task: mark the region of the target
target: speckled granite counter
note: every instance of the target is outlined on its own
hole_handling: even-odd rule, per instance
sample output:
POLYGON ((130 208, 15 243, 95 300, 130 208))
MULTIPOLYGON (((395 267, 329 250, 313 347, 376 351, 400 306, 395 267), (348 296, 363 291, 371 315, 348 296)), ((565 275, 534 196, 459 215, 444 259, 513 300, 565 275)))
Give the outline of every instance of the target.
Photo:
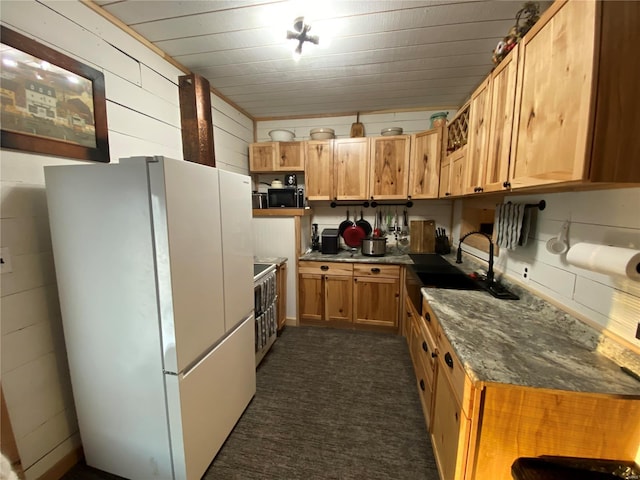
MULTIPOLYGON (((640 356, 626 349, 582 322, 522 288, 511 283, 502 282, 521 298, 517 301, 496 299, 487 292, 429 288, 423 288, 422 292, 434 311, 446 335, 472 381, 477 382, 494 382, 562 390, 640 396, 640 382, 621 371, 620 365, 624 365, 636 372, 640 372, 640 356)), ((466 258, 459 267, 468 273, 478 267, 466 258)))
POLYGON ((271 264, 280 265, 288 261, 287 257, 260 257, 254 256, 254 263, 271 264))
POLYGON ((299 260, 308 261, 340 262, 353 263, 361 262, 365 263, 388 264, 398 264, 405 265, 414 263, 406 253, 400 252, 393 248, 387 250, 386 255, 381 257, 367 256, 362 254, 360 250, 342 250, 337 254, 323 254, 318 251, 307 253, 299 257, 299 260))

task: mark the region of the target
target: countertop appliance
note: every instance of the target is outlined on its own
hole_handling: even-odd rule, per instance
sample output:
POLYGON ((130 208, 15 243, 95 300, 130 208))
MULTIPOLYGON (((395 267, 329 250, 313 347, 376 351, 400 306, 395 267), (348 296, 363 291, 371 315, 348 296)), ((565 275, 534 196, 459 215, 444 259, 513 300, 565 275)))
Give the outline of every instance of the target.
POLYGON ((339 250, 339 229, 328 228, 322 230, 321 237, 321 252, 324 254, 337 254, 339 250))
POLYGON ((255 363, 257 367, 271 347, 277 338, 277 295, 276 268, 275 264, 264 264, 256 263, 254 266, 254 300, 255 322, 255 351, 256 358, 255 363))
POLYGON ((252 208, 255 209, 264 209, 268 208, 267 197, 267 193, 255 192, 253 193, 252 194, 252 208))
POLYGON ((304 190, 301 188, 268 188, 267 192, 268 194, 268 204, 269 208, 304 208, 304 190))
POLYGON ((73 392, 84 452, 88 465, 129 479, 200 479, 256 392, 252 285, 251 192, 251 178, 198 164, 161 157, 131 157, 116 163, 44 167, 54 257, 73 392))

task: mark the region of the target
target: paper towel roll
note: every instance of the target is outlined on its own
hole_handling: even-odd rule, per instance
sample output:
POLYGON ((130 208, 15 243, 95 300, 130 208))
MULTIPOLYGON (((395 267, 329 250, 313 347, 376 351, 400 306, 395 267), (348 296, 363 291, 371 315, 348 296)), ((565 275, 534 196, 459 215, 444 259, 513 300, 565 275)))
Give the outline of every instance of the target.
POLYGON ((626 248, 600 245, 585 243, 578 243, 569 249, 567 256, 567 262, 578 267, 610 275, 616 275, 625 276, 636 281, 640 281, 640 251, 626 248))

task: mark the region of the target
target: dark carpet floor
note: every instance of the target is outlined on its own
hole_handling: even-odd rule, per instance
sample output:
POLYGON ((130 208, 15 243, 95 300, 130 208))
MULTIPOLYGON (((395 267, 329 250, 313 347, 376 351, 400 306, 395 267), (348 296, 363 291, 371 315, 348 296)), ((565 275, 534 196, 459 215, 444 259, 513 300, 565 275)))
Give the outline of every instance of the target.
MULTIPOLYGON (((437 480, 438 476, 421 409, 406 341, 402 336, 307 327, 287 327, 257 370, 257 393, 203 478, 209 480, 298 479, 437 480)), ((78 464, 62 479, 67 480, 87 479, 104 480, 118 478, 78 464)))

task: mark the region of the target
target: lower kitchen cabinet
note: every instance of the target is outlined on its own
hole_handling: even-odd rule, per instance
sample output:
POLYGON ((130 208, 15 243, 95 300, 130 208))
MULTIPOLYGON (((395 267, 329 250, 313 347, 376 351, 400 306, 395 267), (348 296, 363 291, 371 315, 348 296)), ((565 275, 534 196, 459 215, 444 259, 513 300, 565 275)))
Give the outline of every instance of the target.
POLYGON ((458 399, 457 399, 446 372, 447 366, 440 357, 436 382, 433 398, 433 419, 431 435, 433 449, 440 474, 442 479, 463 479, 466 460, 466 451, 471 422, 465 414, 458 399))
POLYGON ((352 323, 352 286, 353 268, 351 264, 335 262, 299 262, 299 315, 301 323, 319 324, 331 322, 352 323))
POLYGON ((636 457, 640 433, 640 397, 628 397, 587 392, 565 391, 520 385, 485 382, 471 379, 449 341, 441 320, 437 320, 426 299, 423 304, 424 318, 407 302, 407 320, 413 325, 407 337, 414 366, 420 396, 441 480, 512 480, 511 465, 518 457, 533 457, 544 455, 632 460, 636 457), (429 367, 427 349, 436 354, 435 365, 429 367), (432 348, 429 344, 432 340, 436 345, 432 348))
POLYGON ((433 393, 435 385, 437 357, 435 341, 429 331, 423 324, 424 320, 417 312, 409 299, 405 303, 407 319, 407 328, 408 332, 407 339, 410 353, 415 370, 417 387, 423 411, 427 430, 430 431, 432 422, 433 400, 433 393))
POLYGON ((398 328, 398 315, 400 292, 400 267, 391 265, 358 264, 354 265, 354 324, 398 328))
POLYGON ((301 324, 322 325, 345 328, 373 329, 396 332, 399 324, 398 319, 399 314, 401 267, 396 265, 360 264, 333 262, 299 261, 299 318, 301 324))

